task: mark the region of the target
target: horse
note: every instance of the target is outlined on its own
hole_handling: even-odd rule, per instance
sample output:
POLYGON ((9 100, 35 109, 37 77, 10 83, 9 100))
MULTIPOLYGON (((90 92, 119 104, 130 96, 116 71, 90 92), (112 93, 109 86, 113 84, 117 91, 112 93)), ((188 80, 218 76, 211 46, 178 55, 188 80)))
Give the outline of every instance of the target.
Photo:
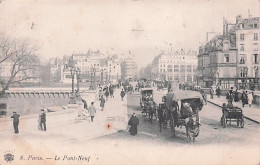
POLYGON ((194 143, 196 137, 199 135, 199 130, 200 132, 199 127, 200 125, 199 116, 195 114, 196 115, 192 115, 191 117, 185 119, 185 124, 187 139, 188 137, 189 141, 193 140, 194 143))
POLYGON ((167 118, 168 114, 167 116, 167 111, 166 107, 162 106, 161 107, 157 109, 159 121, 160 133, 163 125, 163 128, 166 128, 167 124, 167 118))
POLYGON ((149 114, 149 122, 152 124, 153 117, 154 115, 157 120, 156 110, 157 112, 156 108, 157 110, 157 108, 154 102, 153 101, 149 101, 148 116, 149 114))

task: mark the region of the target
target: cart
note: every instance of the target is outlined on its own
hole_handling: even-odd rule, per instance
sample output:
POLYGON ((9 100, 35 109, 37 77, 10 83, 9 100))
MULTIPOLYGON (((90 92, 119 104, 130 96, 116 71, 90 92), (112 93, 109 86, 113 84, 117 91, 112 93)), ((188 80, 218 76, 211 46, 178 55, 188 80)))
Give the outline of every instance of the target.
MULTIPOLYGON (((199 92, 191 91, 171 91, 173 92, 168 92, 167 95, 162 98, 162 102, 164 102, 167 110, 167 119, 165 120, 169 120, 170 125, 172 134, 174 138, 175 136, 175 127, 180 127, 185 126, 186 130, 187 137, 189 141, 193 140, 194 143, 196 137, 198 136, 200 131, 199 126, 200 128, 199 111, 203 108, 204 102, 204 100, 199 92), (188 105, 189 113, 186 113, 186 109, 187 109, 186 105, 188 105)), ((163 107, 165 106, 160 106, 163 107)))
POLYGON ((220 121, 222 126, 223 126, 224 129, 227 125, 228 120, 229 121, 229 125, 231 125, 232 120, 233 121, 237 122, 237 126, 240 126, 242 129, 244 126, 244 119, 243 110, 241 108, 237 107, 226 107, 228 108, 224 108, 222 114, 221 121, 220 121))

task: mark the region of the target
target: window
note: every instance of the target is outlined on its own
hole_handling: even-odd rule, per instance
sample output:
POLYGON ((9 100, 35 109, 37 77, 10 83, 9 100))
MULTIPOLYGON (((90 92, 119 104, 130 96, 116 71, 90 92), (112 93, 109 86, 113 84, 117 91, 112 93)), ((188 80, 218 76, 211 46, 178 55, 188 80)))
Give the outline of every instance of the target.
POLYGON ((180 72, 185 72, 185 65, 181 65, 180 68, 180 72))
POLYGON ((244 24, 240 24, 240 28, 244 28, 244 24))
POLYGON ((167 67, 167 72, 172 72, 172 67, 173 66, 169 65, 167 67))
POLYGON ((240 34, 240 40, 243 41, 244 41, 244 34, 240 34))
POLYGON ((254 51, 258 51, 258 44, 256 43, 254 43, 253 48, 254 51))
POLYGON ((174 65, 174 72, 179 72, 179 66, 178 65, 174 65))
POLYGON ((242 54, 240 56, 240 64, 245 64, 245 56, 246 55, 242 54))
POLYGON ((240 51, 244 51, 244 44, 240 44, 240 51))
POLYGON ((160 69, 161 74, 162 73, 162 69, 160 69))
POLYGON ((225 42, 223 47, 223 51, 227 51, 229 47, 228 42, 225 42))
POLYGON ((191 65, 187 65, 187 72, 191 72, 192 70, 192 66, 191 65))
POLYGON ((254 64, 258 64, 259 63, 258 60, 258 54, 254 54, 253 60, 254 58, 254 64))
POLYGON ((225 63, 229 63, 229 54, 226 54, 224 55, 225 59, 225 63))
POLYGON ((257 28, 258 27, 256 23, 252 25, 255 27, 253 28, 257 28))
POLYGON ((258 33, 254 33, 254 39, 255 41, 258 40, 258 33))

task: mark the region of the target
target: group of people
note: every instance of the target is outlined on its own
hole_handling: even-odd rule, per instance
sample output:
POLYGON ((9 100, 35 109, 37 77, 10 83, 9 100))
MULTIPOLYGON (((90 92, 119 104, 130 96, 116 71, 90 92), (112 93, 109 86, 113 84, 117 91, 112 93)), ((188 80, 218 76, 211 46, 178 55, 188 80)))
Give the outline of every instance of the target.
POLYGON ((226 97, 227 101, 231 103, 234 101, 234 102, 238 102, 241 98, 243 108, 246 105, 244 104, 248 104, 251 107, 253 100, 253 92, 252 92, 245 90, 242 92, 240 99, 239 97, 239 93, 237 89, 236 91, 231 90, 227 93, 226 97))
MULTIPOLYGON (((39 114, 38 123, 38 129, 42 131, 46 131, 47 130, 46 127, 46 114, 44 109, 41 109, 41 113, 39 114)), ((14 119, 13 120, 14 133, 17 134, 19 133, 19 121, 20 116, 17 112, 13 112, 13 115, 10 117, 14 119)))

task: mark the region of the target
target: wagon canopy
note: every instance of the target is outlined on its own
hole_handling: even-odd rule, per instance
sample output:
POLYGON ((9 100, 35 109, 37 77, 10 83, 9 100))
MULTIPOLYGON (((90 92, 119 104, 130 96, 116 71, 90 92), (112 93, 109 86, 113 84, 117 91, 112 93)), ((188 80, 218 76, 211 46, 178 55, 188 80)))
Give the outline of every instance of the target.
POLYGON ((153 93, 153 89, 151 88, 142 88, 141 91, 142 94, 147 93, 153 94, 151 93, 153 93))
POLYGON ((205 104, 204 103, 204 101, 201 94, 199 92, 193 91, 183 91, 179 90, 181 91, 176 91, 168 92, 166 96, 166 100, 167 102, 174 101, 189 99, 200 99, 201 103, 205 104))

